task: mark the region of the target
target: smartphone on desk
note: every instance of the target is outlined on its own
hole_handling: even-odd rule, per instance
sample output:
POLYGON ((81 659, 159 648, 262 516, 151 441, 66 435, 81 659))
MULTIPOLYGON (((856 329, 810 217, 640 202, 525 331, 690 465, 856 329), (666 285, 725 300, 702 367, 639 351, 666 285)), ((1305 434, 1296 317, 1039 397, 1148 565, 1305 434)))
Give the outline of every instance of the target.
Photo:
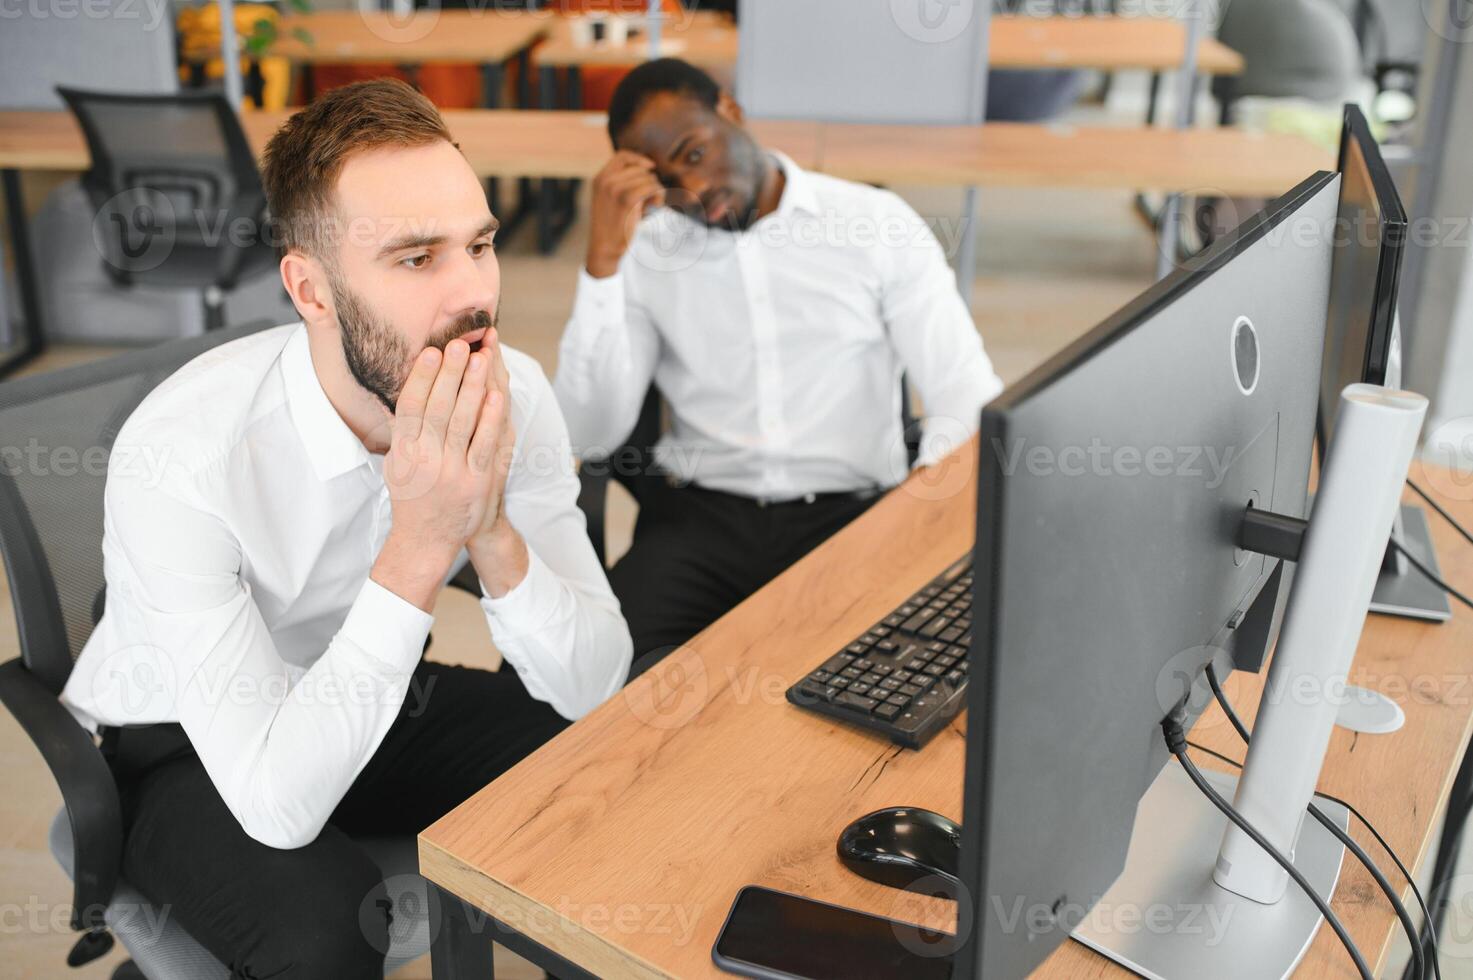
POLYGON ((766 980, 948 980, 952 973, 953 935, 927 931, 915 925, 756 886, 746 886, 739 893, 711 953, 717 966, 731 973, 766 980))

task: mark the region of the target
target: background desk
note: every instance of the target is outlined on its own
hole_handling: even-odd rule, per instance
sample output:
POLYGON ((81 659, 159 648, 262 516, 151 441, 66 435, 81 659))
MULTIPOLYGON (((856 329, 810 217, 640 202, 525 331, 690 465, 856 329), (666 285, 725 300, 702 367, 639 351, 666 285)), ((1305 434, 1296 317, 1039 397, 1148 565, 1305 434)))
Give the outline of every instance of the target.
MULTIPOLYGON (((990 23, 989 67, 996 69, 1076 69, 1169 71, 1182 66, 1187 35, 1181 22, 1169 19, 1141 17, 1035 17, 994 15, 990 23)), ((732 23, 697 16, 693 19, 671 16, 662 23, 662 53, 681 58, 708 69, 730 69, 737 60, 738 30, 732 23)), ((550 31, 548 41, 537 49, 537 61, 542 67, 634 66, 649 58, 648 39, 639 34, 622 45, 581 45, 575 42, 568 21, 558 21, 550 31)), ((1207 38, 1200 47, 1198 69, 1205 75, 1240 74, 1243 69, 1242 56, 1215 39, 1207 38)))
MULTIPOLYGON (((828 653, 841 647, 972 546, 975 502, 975 442, 949 461, 945 472, 909 482, 668 659, 420 835, 421 871, 428 879, 516 930, 507 943, 524 955, 554 954, 600 977, 720 977, 709 952, 735 894, 746 884, 758 884, 909 921, 953 927, 955 911, 948 902, 913 899, 845 871, 835 855, 835 839, 849 820, 880 807, 910 803, 961 818, 965 715, 920 752, 902 751, 880 739, 787 705, 782 693, 828 653)), ((1336 730, 1320 785, 1360 807, 1412 867, 1423 860, 1470 730, 1473 706, 1462 685, 1473 671, 1473 615, 1461 609, 1443 626, 1371 617, 1351 677, 1387 690, 1387 677, 1434 679, 1441 697, 1402 697, 1408 724, 1392 736, 1359 736, 1336 730)), ((1366 871, 1348 859, 1333 904, 1371 964, 1381 963, 1398 923, 1366 871)), ((1126 976, 1125 972, 1071 941, 1045 962, 1044 977, 1126 976)), ((1350 977, 1351 966, 1332 931, 1321 929, 1297 977, 1350 977)), ((1433 532, 1445 573, 1455 582, 1473 579, 1473 548, 1434 517, 1433 532)), ((1241 760, 1243 748, 1215 708, 1198 723, 1193 739, 1241 760)), ((1228 690, 1250 718, 1263 683, 1260 676, 1238 674, 1228 690)), ((1473 502, 1446 500, 1458 518, 1473 522, 1473 502)), ((1380 851, 1359 828, 1354 835, 1375 856, 1380 851)))

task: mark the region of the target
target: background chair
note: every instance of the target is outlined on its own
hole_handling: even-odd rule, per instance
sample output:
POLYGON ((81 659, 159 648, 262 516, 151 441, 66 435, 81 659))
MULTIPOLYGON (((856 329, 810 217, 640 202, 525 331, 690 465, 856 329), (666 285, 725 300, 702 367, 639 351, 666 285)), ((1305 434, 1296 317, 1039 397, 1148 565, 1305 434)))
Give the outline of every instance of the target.
MULTIPOLYGON (((74 966, 108 952, 115 933, 133 957, 115 976, 206 980, 224 980, 229 973, 173 920, 152 906, 120 876, 122 833, 120 802, 112 774, 95 740, 59 702, 58 695, 103 609, 104 582, 101 550, 105 461, 119 429, 144 396, 185 362, 217 345, 255 332, 271 324, 255 323, 117 356, 95 363, 0 385, 0 428, 18 444, 33 439, 45 452, 32 458, 0 456, 0 548, 11 587, 22 657, 0 665, 0 699, 38 748, 60 787, 64 805, 50 829, 52 851, 74 882, 72 928, 84 932, 68 960, 74 966)), ((406 910, 393 933, 385 968, 388 972, 429 951, 424 881, 417 876, 417 855, 413 837, 361 841, 390 881, 391 898, 406 910)))
POLYGON ((224 326, 223 297, 241 281, 275 273, 277 253, 266 235, 266 200, 252 153, 235 112, 218 92, 190 92, 167 95, 121 95, 61 87, 57 89, 76 115, 88 144, 92 165, 81 181, 96 212, 92 227, 108 275, 121 287, 140 283, 202 291, 206 330, 224 326))
MULTIPOLYGON (((641 504, 647 486, 666 479, 654 466, 654 449, 665 429, 664 399, 653 384, 648 390, 634 428, 622 445, 606 455, 587 455, 580 460, 579 472, 580 488, 578 504, 586 519, 587 531, 600 562, 608 568, 607 516, 610 481, 619 483, 641 504)), ((921 429, 913 413, 908 384, 901 378, 901 423, 909 463, 913 467, 919 456, 921 429)), ((479 587, 469 588, 462 581, 456 584, 479 596, 479 587)))

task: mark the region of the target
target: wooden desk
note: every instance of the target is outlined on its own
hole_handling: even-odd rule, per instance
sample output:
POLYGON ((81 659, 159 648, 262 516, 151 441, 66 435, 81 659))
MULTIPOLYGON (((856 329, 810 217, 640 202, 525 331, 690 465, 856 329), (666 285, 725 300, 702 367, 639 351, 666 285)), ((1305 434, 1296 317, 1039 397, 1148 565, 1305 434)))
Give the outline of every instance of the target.
MULTIPOLYGON (((1139 17, 1035 17, 995 15, 990 24, 989 67, 1007 69, 1076 69, 1169 71, 1182 66, 1187 35, 1181 22, 1168 19, 1139 17)), ((686 19, 672 15, 661 30, 666 53, 710 69, 730 69, 737 61, 738 31, 733 24, 697 18, 682 29, 686 19)), ((551 29, 547 42, 537 49, 536 60, 543 67, 632 66, 648 59, 648 41, 642 34, 621 45, 581 45, 575 42, 569 22, 561 21, 551 29)), ((1243 71, 1242 56, 1215 39, 1207 38, 1199 49, 1199 72, 1208 75, 1233 75, 1243 71)))
MULTIPOLYGON (((761 143, 790 154, 800 166, 855 180, 889 184, 1061 186, 1272 196, 1282 193, 1316 169, 1334 167, 1333 155, 1298 137, 1222 129, 1164 130, 1141 128, 1047 126, 997 123, 981 127, 928 127, 821 124, 792 121, 756 121, 752 129, 761 143)), ((603 114, 498 110, 446 110, 445 121, 480 177, 589 178, 603 165, 610 153, 603 114)), ((85 143, 71 115, 64 112, 0 112, 0 169, 85 170, 90 164, 85 143)), ((288 112, 248 112, 241 118, 252 147, 259 153, 288 112)))
POLYGON ((269 53, 298 62, 386 62, 398 64, 504 62, 545 36, 559 18, 549 11, 504 10, 492 8, 485 10, 420 10, 407 19, 390 14, 353 11, 327 11, 283 17, 279 29, 280 36, 269 53), (307 45, 292 35, 299 27, 312 35, 313 43, 307 45))
MULTIPOLYGON (((507 62, 524 57, 558 19, 551 11, 505 10, 493 7, 483 10, 455 10, 423 9, 404 19, 388 13, 348 10, 295 14, 281 18, 269 55, 289 59, 299 71, 306 100, 311 101, 314 65, 326 63, 389 63, 413 71, 425 63, 462 63, 479 65, 482 72, 482 105, 488 109, 500 106, 507 62), (311 36, 311 44, 296 36, 298 29, 311 36)), ((185 48, 183 60, 197 64, 219 56, 218 47, 185 48)), ((530 98, 530 87, 524 70, 519 104, 525 106, 530 98)))
MULTIPOLYGON (((548 950, 598 977, 722 977, 709 953, 731 902, 741 886, 759 884, 914 922, 954 924, 951 904, 929 899, 900 903, 897 892, 846 872, 835 856, 836 835, 854 817, 887 805, 913 804, 961 818, 965 717, 917 753, 793 707, 783 700, 785 688, 972 547, 976 442, 960 452, 943 478, 916 477, 645 676, 419 835, 420 873, 548 950)), ((1391 692, 1387 677, 1430 679, 1436 696, 1401 696, 1408 724, 1394 735, 1361 737, 1335 731, 1320 787, 1355 802, 1410 864, 1422 862, 1469 733, 1473 707, 1460 685, 1473 671, 1473 616, 1461 608, 1445 626, 1371 617, 1350 679, 1391 692)), ((1348 859, 1333 904, 1370 962, 1382 964, 1397 921, 1364 869, 1348 859)), ((1039 971, 1045 977, 1113 977, 1127 974, 1078 944, 1065 943, 1039 971)), ((1322 927, 1297 977, 1351 977, 1349 962, 1330 929, 1322 927)), ((1443 523, 1432 530, 1446 574, 1456 582, 1473 579, 1473 550, 1443 523)), ((1215 709, 1198 724, 1193 737, 1233 757, 1243 758, 1236 737, 1215 709)), ((1234 674, 1228 690, 1245 710, 1256 703, 1263 677, 1234 674)), ((1473 522, 1473 502, 1445 501, 1459 518, 1473 522)))

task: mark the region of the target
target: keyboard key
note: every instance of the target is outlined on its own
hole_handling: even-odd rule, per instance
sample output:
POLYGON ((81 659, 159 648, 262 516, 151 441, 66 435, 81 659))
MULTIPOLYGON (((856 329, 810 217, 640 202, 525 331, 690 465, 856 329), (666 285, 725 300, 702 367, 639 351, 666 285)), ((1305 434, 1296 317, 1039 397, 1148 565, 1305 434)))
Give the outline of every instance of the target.
POLYGON ((955 687, 959 685, 965 679, 966 675, 962 670, 953 670, 945 675, 945 682, 955 687))
POLYGON ((946 652, 950 655, 959 659, 965 658, 970 652, 968 647, 959 644, 955 644, 948 647, 946 652))
POLYGON ((957 620, 956 625, 957 627, 965 632, 971 630, 973 624, 969 613, 967 614, 957 620))
POLYGON ((821 683, 827 682, 832 675, 827 671, 820 669, 813 672, 810 676, 811 679, 816 682, 821 683))
POLYGON ((923 688, 914 684, 907 683, 902 685, 898 689, 899 693, 912 697, 922 693, 923 688))
POLYGON ((796 696, 801 703, 811 704, 821 700, 825 700, 825 686, 811 681, 804 681, 797 687, 796 696))
POLYGON ((851 679, 836 675, 827 682, 829 686, 838 689, 844 689, 851 683, 851 679))
POLYGON ((876 699, 858 695, 851 691, 845 691, 837 696, 834 702, 858 709, 867 713, 873 711, 879 703, 876 699))
POLYGON ((870 685, 878 684, 882 678, 881 676, 872 672, 867 672, 858 680, 862 683, 870 685))
POLYGON ((893 678, 902 683, 909 682, 914 673, 910 671, 901 669, 895 672, 892 676, 893 678))
POLYGON ((968 631, 960 638, 958 642, 969 647, 973 642, 973 633, 969 628, 968 631))
POLYGON ((884 626, 892 629, 901 625, 908 616, 912 614, 914 610, 909 613, 899 611, 887 617, 882 621, 884 626))
POLYGON ((909 632, 917 632, 937 614, 937 610, 928 607, 918 611, 904 622, 900 628, 901 630, 909 632))
POLYGON ((898 691, 903 684, 893 678, 885 678, 880 682, 879 686, 888 691, 898 691))
POLYGON ((952 623, 949 617, 938 615, 925 624, 919 631, 919 635, 926 637, 935 637, 952 623))
POLYGON ((841 676, 850 679, 855 679, 863 675, 863 671, 851 666, 841 671, 841 676))
POLYGON ((925 666, 924 673, 933 677, 939 677, 946 673, 946 667, 936 663, 932 663, 925 666))
POLYGON ((957 658, 947 655, 939 655, 934 659, 933 663, 938 664, 944 667, 950 668, 957 662, 957 658))
POLYGON ((852 665, 852 667, 863 672, 870 670, 874 665, 872 661, 868 658, 856 660, 852 665))
POLYGON ((861 681, 853 681, 849 686, 848 691, 856 695, 867 695, 871 689, 871 684, 861 681))
POLYGON ((879 639, 882 639, 891 635, 892 629, 885 625, 881 625, 870 629, 869 633, 879 639))
POLYGON ((876 645, 875 649, 884 653, 888 653, 892 654, 898 651, 901 647, 893 640, 887 639, 881 641, 876 645))
POLYGON ((927 644, 926 649, 933 653, 946 653, 948 648, 948 644, 939 640, 934 640, 927 644))
POLYGON ((871 672, 883 677, 889 676, 893 672, 893 668, 885 664, 876 664, 871 672))
POLYGON ((892 720, 901 714, 903 707, 888 703, 883 703, 876 706, 873 713, 878 717, 887 721, 892 720))
POLYGON ((851 663, 854 658, 847 654, 841 653, 831 658, 821 665, 820 669, 835 673, 841 671, 851 663))
POLYGON ((927 661, 918 656, 905 663, 905 669, 913 673, 921 671, 926 667, 927 661))
POLYGON ((911 701, 911 697, 897 693, 886 698, 887 703, 903 708, 907 706, 911 701))
POLYGON ((959 639, 964 631, 955 625, 940 632, 938 639, 947 643, 952 643, 959 639))

